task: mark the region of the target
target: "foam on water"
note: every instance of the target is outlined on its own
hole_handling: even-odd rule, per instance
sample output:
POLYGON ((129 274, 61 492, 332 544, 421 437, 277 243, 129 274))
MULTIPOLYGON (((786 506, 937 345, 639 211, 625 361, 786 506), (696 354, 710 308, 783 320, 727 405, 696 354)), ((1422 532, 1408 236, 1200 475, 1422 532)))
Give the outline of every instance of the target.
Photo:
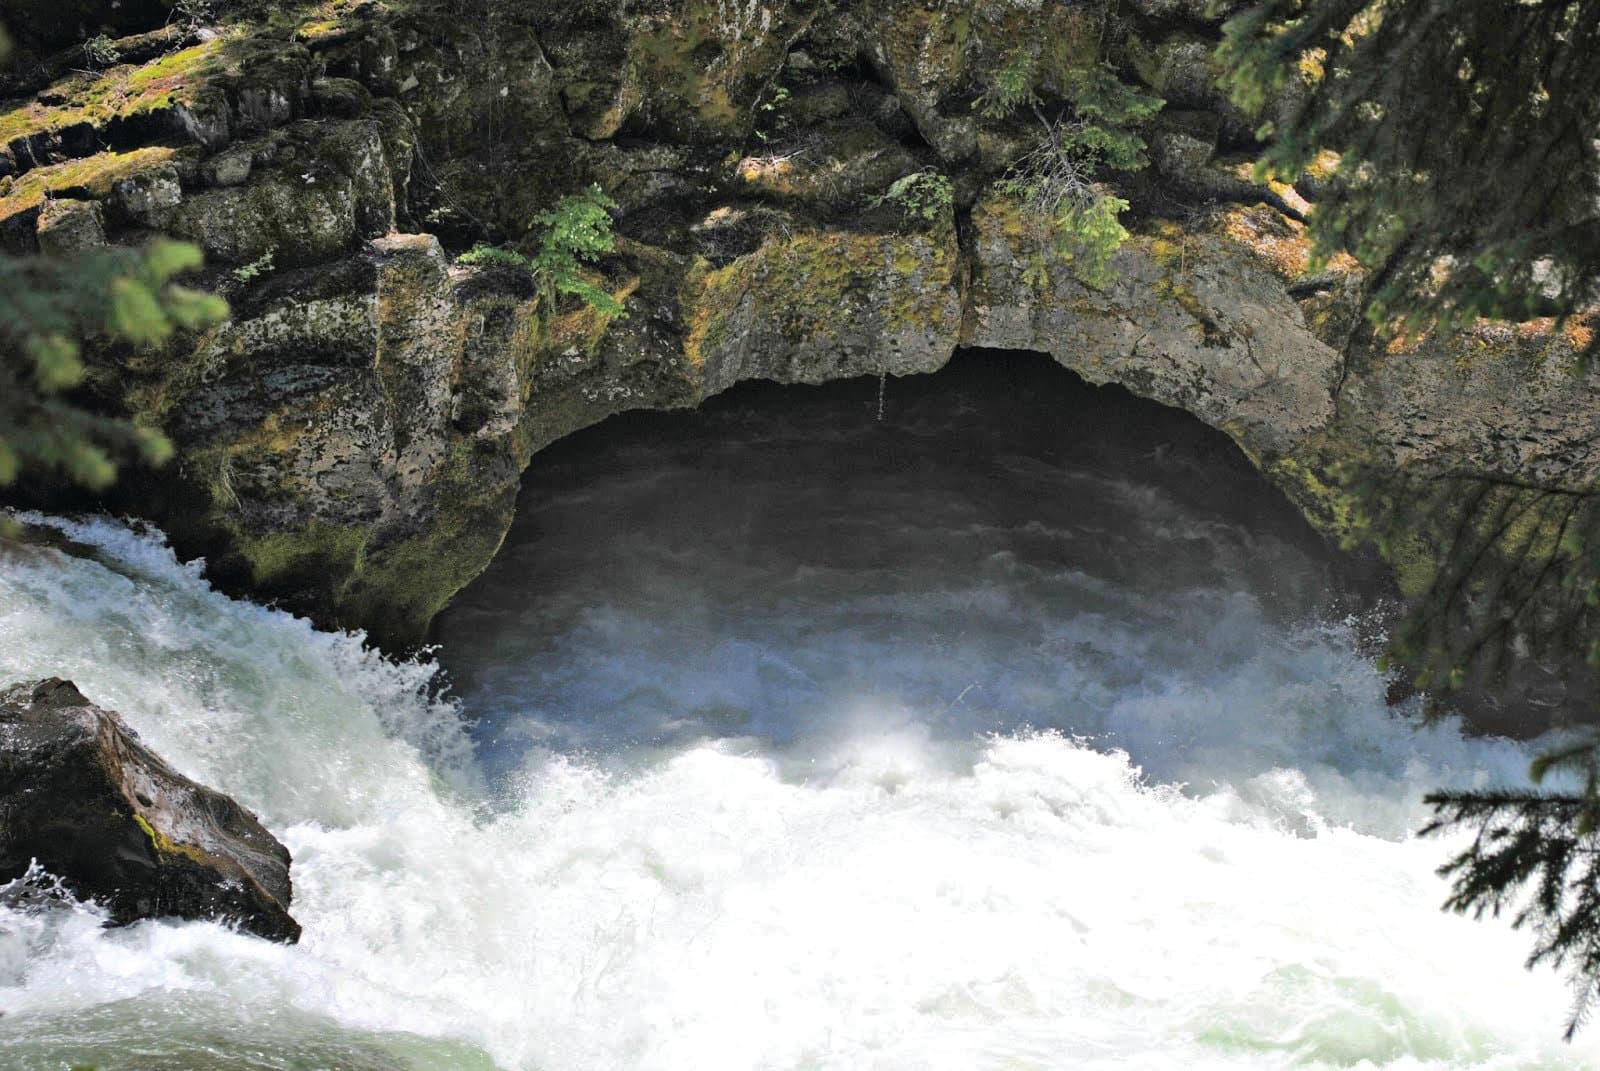
MULTIPOLYGON (((0 682, 58 674, 124 716, 174 766, 253 807, 293 851, 298 947, 277 946, 210 924, 161 921, 108 930, 99 911, 37 895, 0 910, 0 1069, 183 1071, 734 1069, 1573 1069, 1600 1065, 1600 1030, 1560 1044, 1568 991, 1551 971, 1525 972, 1522 935, 1439 912, 1447 844, 1413 839, 1428 788, 1520 780, 1530 746, 1464 737, 1454 724, 1419 731, 1392 709, 1350 626, 1317 611, 1318 566, 1214 487, 1165 486, 1014 451, 962 453, 947 413, 909 410, 894 437, 817 421, 781 427, 724 412, 740 448, 629 446, 530 503, 500 560, 440 633, 463 700, 430 699, 431 662, 395 663, 280 612, 219 596, 154 533, 112 522, 36 519, 95 549, 95 558, 0 545, 0 682), (802 493, 779 477, 792 468, 829 473, 821 489, 802 493), (848 462, 795 451, 832 440, 848 462), (736 453, 767 457, 753 473, 736 453)), ((1189 472, 1180 453, 1140 449, 1148 470, 1189 472)))
MULTIPOLYGON (((1442 915, 1432 870, 1445 846, 1395 836, 1438 781, 1515 775, 1525 753, 1506 742, 1466 741, 1448 729, 1417 735, 1382 709, 1375 680, 1331 629, 1292 642, 1288 657, 1312 659, 1311 677, 1342 663, 1366 690, 1339 710, 1355 774, 1284 767, 1185 793, 1143 779, 1124 752, 1100 750, 1051 732, 971 740, 964 748, 892 718, 798 757, 735 742, 690 746, 624 773, 561 757, 529 762, 514 808, 482 813, 469 778, 441 778, 459 756, 455 711, 420 692, 427 666, 394 666, 364 653, 357 640, 212 593, 157 540, 108 522, 57 525, 101 550, 101 563, 31 549, 10 554, 0 572, 0 675, 74 677, 90 695, 125 712, 145 739, 191 774, 235 794, 280 831, 295 854, 296 912, 307 934, 289 949, 199 923, 150 923, 103 930, 92 909, 5 913, 0 935, 0 1065, 31 1068, 1591 1067, 1597 1044, 1555 1042, 1566 996, 1557 978, 1521 970, 1522 940, 1500 928, 1442 915)), ((1258 702, 1231 713, 1271 742, 1300 733, 1317 739, 1328 717, 1258 702)))

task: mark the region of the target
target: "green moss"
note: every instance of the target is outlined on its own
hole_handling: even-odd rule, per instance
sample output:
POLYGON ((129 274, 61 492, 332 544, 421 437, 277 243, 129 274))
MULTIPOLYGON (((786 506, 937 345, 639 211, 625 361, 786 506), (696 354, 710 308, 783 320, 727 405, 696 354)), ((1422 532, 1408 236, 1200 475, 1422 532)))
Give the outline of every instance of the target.
POLYGON ((293 33, 294 39, 310 44, 327 41, 338 37, 347 30, 346 18, 354 11, 363 10, 369 15, 379 13, 387 14, 405 5, 357 0, 323 0, 297 15, 289 13, 291 18, 298 18, 293 33))
POLYGON ((332 525, 313 520, 303 529, 275 532, 253 538, 240 532, 236 544, 237 550, 249 564, 253 583, 266 588, 282 585, 285 581, 306 576, 349 575, 361 570, 369 536, 367 529, 357 526, 332 525))
MULTIPOLYGON (((552 352, 565 352, 574 348, 592 357, 597 352, 611 325, 617 316, 594 305, 584 303, 573 309, 552 315, 543 324, 536 318, 530 319, 529 324, 534 333, 531 342, 536 345, 542 344, 552 352), (547 334, 540 335, 540 326, 547 328, 547 334)), ((603 292, 619 306, 624 306, 629 298, 637 291, 640 281, 639 276, 631 276, 617 288, 602 287, 603 292)), ((592 285, 601 286, 605 281, 596 275, 592 277, 592 285)))
POLYGON ((1152 88, 1157 88, 1161 80, 1161 58, 1142 35, 1136 32, 1130 32, 1123 42, 1122 47, 1123 57, 1133 69, 1141 81, 1152 88))
POLYGON ((1267 475, 1287 493, 1314 527, 1337 540, 1348 549, 1358 544, 1365 536, 1369 525, 1358 498, 1344 487, 1327 469, 1301 457, 1285 456, 1273 460, 1262 466, 1267 475))
POLYGON ((179 151, 169 147, 152 146, 121 153, 110 152, 33 170, 17 178, 0 183, 0 221, 39 206, 49 197, 73 197, 99 199, 108 196, 117 181, 169 162, 179 151))
POLYGON ((1103 18, 1068 5, 1051 8, 1048 27, 1041 31, 1023 23, 1021 32, 1037 34, 1044 43, 1043 67, 1047 74, 1064 84, 1076 73, 1090 69, 1101 61, 1105 34, 1103 18))
MULTIPOLYGON (((635 90, 640 96, 648 96, 663 117, 687 119, 688 126, 723 136, 737 134, 749 122, 749 108, 735 99, 731 88, 740 83, 748 70, 775 58, 781 42, 776 34, 765 32, 757 25, 736 25, 744 19, 744 5, 729 4, 722 0, 686 0, 680 11, 632 39, 629 56, 635 90)), ((768 13, 773 20, 782 16, 768 13)))
POLYGON ((743 258, 719 269, 712 269, 704 258, 698 258, 686 277, 680 293, 680 306, 685 310, 687 317, 683 346, 688 363, 695 368, 703 367, 707 353, 719 347, 725 336, 727 315, 739 305, 746 287, 746 265, 743 258))
POLYGON ((1477 568, 1483 577, 1495 575, 1513 561, 1553 558, 1561 549, 1559 518, 1546 510, 1528 509, 1500 531, 1496 506, 1506 496, 1537 496, 1540 492, 1514 488, 1496 488, 1475 515, 1466 513, 1473 498, 1459 482, 1430 480, 1393 471, 1392 462, 1382 463, 1353 454, 1337 433, 1328 432, 1299 448, 1295 454, 1265 461, 1251 458, 1290 497, 1310 523, 1349 550, 1371 545, 1386 562, 1402 595, 1415 602, 1428 594, 1447 564, 1444 560, 1464 524, 1486 548, 1477 568))
POLYGON ((1152 256, 1161 267, 1169 271, 1178 270, 1185 266, 1187 261, 1186 251, 1180 234, 1177 241, 1167 237, 1157 237, 1150 240, 1147 247, 1152 256))
POLYGON ((158 855, 184 858, 207 865, 211 861, 206 853, 195 846, 174 841, 154 828, 141 814, 134 812, 133 817, 135 822, 151 841, 152 846, 158 855))
POLYGON ((971 16, 967 11, 962 11, 953 18, 950 29, 951 41, 957 54, 964 54, 972 37, 971 16))
POLYGON ((225 35, 202 44, 173 53, 142 66, 124 65, 91 76, 79 72, 59 81, 38 97, 61 103, 43 104, 36 99, 0 116, 0 144, 18 138, 86 123, 98 128, 117 118, 125 118, 188 100, 193 87, 225 68, 225 50, 232 39, 225 35))
POLYGON ((836 328, 842 308, 865 301, 869 310, 881 310, 885 328, 894 332, 936 330, 955 312, 947 299, 955 278, 954 229, 942 226, 927 234, 809 232, 786 238, 769 238, 758 250, 716 270, 702 261, 686 277, 680 300, 686 316, 685 350, 691 365, 699 367, 722 342, 731 328, 730 317, 748 310, 752 324, 794 340, 828 337, 836 328))
POLYGON ((1439 572, 1438 550, 1431 541, 1418 532, 1386 541, 1380 548, 1401 593, 1408 599, 1419 599, 1428 591, 1439 572))
POLYGON ((1219 329, 1205 305, 1185 282, 1169 275, 1157 281, 1153 288, 1157 295, 1172 300, 1201 327, 1208 337, 1219 329))

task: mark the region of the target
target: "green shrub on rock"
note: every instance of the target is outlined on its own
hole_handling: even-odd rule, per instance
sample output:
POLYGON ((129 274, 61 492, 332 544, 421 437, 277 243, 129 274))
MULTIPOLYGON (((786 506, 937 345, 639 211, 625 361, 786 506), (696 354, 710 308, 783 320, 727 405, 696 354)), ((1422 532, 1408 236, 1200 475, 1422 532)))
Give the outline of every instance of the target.
POLYGON ((1163 101, 1123 83, 1111 66, 1100 62, 1084 66, 1042 64, 1032 51, 1019 47, 1005 54, 973 106, 987 118, 1001 121, 1026 107, 1042 129, 1035 144, 1012 164, 1000 181, 1001 190, 1022 203, 1026 219, 1044 244, 1087 285, 1104 288, 1111 281, 1110 258, 1129 235, 1118 219, 1129 203, 1110 192, 1098 179, 1102 170, 1133 171, 1146 166, 1145 143, 1136 130, 1162 107, 1163 101), (1046 102, 1046 92, 1056 98, 1053 107, 1046 102))
POLYGON ((540 215, 537 220, 545 229, 538 255, 533 258, 534 276, 547 308, 554 308, 560 296, 575 295, 605 316, 620 316, 624 311, 620 302, 584 277, 582 268, 615 248, 611 214, 618 207, 597 184, 591 184, 579 193, 562 198, 555 208, 540 215))
POLYGON ((889 186, 885 193, 873 200, 874 205, 890 204, 897 208, 909 221, 931 224, 943 217, 951 210, 953 203, 953 185, 946 175, 930 169, 925 169, 901 177, 889 186))

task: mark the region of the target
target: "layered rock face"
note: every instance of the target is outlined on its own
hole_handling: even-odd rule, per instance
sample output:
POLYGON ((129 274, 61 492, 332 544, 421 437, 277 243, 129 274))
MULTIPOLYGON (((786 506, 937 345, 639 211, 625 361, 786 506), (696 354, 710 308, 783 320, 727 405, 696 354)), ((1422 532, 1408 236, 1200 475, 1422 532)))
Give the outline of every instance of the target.
POLYGON ((79 896, 101 902, 119 924, 157 916, 220 920, 269 939, 295 942, 301 929, 288 912, 291 896, 289 852, 251 814, 228 797, 180 776, 143 745, 115 713, 94 706, 68 681, 51 679, 0 688, 0 884, 24 876, 35 861, 79 896))
POLYGON ((1330 533, 1347 533, 1353 504, 1338 475, 1353 459, 1395 473, 1523 483, 1587 497, 1594 490, 1600 379, 1566 374, 1576 340, 1543 324, 1486 327, 1452 344, 1391 351, 1361 326, 1356 266, 1310 274, 1301 191, 1249 180, 1255 121, 1232 110, 1208 66, 1218 26, 1205 3, 1137 0, 1108 20, 1099 5, 903 0, 658 0, 652 4, 439 2, 306 4, 230 27, 168 27, 117 43, 141 62, 61 77, 45 58, 0 128, 0 235, 15 249, 62 250, 167 231, 203 244, 234 319, 161 354, 121 354, 100 373, 104 394, 174 434, 181 461, 134 499, 228 583, 401 648, 421 640, 434 613, 488 562, 508 525, 522 468, 544 444, 623 409, 688 406, 747 377, 814 383, 846 376, 934 371, 961 345, 1042 350, 1079 373, 1191 411, 1228 434, 1330 533), (1031 114, 995 119, 975 104, 1004 57, 1042 48, 1061 69, 1111 67, 1167 104, 1141 132, 1152 166, 1118 178, 1132 234, 1095 286, 1050 248, 999 179, 1039 131, 1031 114), (590 182, 617 200, 618 247, 594 276, 627 310, 614 320, 576 303, 548 307, 524 272, 456 266, 452 256, 477 240, 537 243, 536 215, 590 182), (947 180, 950 196, 914 213, 888 195, 895 183, 918 172, 947 180))

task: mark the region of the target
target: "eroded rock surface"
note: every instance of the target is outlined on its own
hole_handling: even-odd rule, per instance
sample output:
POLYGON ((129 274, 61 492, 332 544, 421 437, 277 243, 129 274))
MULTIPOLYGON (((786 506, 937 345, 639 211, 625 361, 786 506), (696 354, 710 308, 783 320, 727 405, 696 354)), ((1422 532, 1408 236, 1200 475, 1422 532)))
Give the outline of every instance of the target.
POLYGON ((291 915, 290 853, 251 814, 228 797, 183 777, 142 744, 117 714, 92 705, 72 683, 54 678, 0 688, 0 884, 23 876, 35 861, 79 896, 103 903, 118 924, 167 916, 222 921, 264 938, 294 942, 301 930, 291 915))
POLYGON ((1013 205, 998 199, 981 202, 973 211, 974 253, 970 312, 962 340, 967 345, 1043 351, 1093 383, 1115 382, 1151 399, 1189 411, 1233 436, 1256 455, 1279 455, 1331 421, 1342 362, 1340 354, 1314 335, 1281 281, 1224 238, 1212 233, 1174 230, 1166 236, 1142 235, 1125 244, 1114 259, 1115 280, 1103 289, 1092 288, 1067 271, 1053 268, 1013 205))

